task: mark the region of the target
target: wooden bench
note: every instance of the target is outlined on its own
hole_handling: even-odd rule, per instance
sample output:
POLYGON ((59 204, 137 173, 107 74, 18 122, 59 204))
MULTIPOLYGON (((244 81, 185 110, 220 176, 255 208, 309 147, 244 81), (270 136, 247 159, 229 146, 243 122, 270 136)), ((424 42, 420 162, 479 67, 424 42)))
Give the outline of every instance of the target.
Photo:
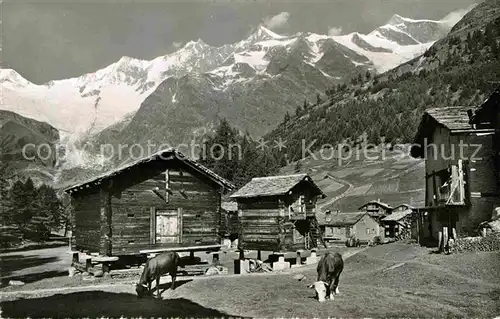
POLYGON ((148 258, 152 258, 158 254, 165 252, 190 252, 190 258, 194 260, 194 253, 201 251, 206 251, 212 255, 212 264, 219 264, 219 251, 223 245, 219 244, 215 244, 213 245, 187 246, 183 247, 164 247, 149 249, 140 250, 139 252, 142 254, 147 254, 148 258))
POLYGON ((113 256, 101 256, 96 253, 86 254, 88 253, 82 253, 82 258, 86 262, 80 262, 80 256, 81 252, 77 251, 69 251, 70 254, 72 254, 72 262, 71 266, 78 270, 82 272, 88 272, 93 274, 98 270, 93 267, 93 264, 102 264, 102 269, 103 273, 109 273, 111 268, 112 263, 118 261, 119 257, 113 256))

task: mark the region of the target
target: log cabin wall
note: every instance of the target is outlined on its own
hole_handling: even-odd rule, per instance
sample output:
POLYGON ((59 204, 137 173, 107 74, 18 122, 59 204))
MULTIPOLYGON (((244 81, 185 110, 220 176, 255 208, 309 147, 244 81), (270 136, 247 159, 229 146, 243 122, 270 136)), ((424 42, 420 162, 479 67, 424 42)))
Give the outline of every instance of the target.
MULTIPOLYGON (((311 218, 315 218, 316 204, 317 196, 313 196, 311 191, 302 185, 298 184, 292 191, 292 193, 286 196, 280 196, 260 197, 238 200, 240 232, 239 244, 241 248, 251 250, 292 251, 306 248, 306 237, 311 228, 312 223, 311 218), (304 196, 305 218, 300 220, 290 219, 289 208, 298 202, 300 196, 304 196)), ((317 237, 321 235, 316 233, 313 236, 313 247, 317 246, 317 237)))
POLYGON ((156 211, 178 211, 180 216, 178 223, 181 230, 177 244, 187 245, 204 244, 220 244, 219 230, 220 216, 220 193, 214 183, 205 177, 181 164, 171 167, 173 162, 160 162, 146 168, 136 169, 115 179, 111 198, 112 220, 112 243, 113 255, 137 254, 139 250, 154 244, 156 239, 156 211), (168 194, 168 203, 156 194, 152 190, 159 186, 159 194, 165 194, 166 180, 165 170, 169 168, 169 181, 172 194, 168 194))
POLYGON ((100 193, 99 189, 96 189, 91 192, 83 193, 72 197, 72 203, 74 210, 72 218, 72 249, 79 250, 85 250, 91 252, 98 252, 100 249, 101 228, 100 221, 100 193))
POLYGON ((284 242, 284 226, 285 221, 284 210, 279 207, 278 197, 274 196, 263 197, 244 199, 238 199, 239 238, 238 242, 241 249, 250 250, 268 250, 279 251, 282 243, 284 242))
POLYGON ((456 227, 459 235, 472 235, 479 223, 490 218, 493 207, 499 203, 498 196, 498 186, 495 174, 491 173, 495 171, 493 140, 491 135, 483 135, 472 133, 452 134, 448 129, 438 126, 435 130, 429 143, 436 144, 437 148, 428 145, 426 159, 426 206, 434 206, 434 196, 438 188, 434 184, 438 183, 433 176, 436 172, 447 169, 452 165, 457 165, 460 154, 460 142, 469 147, 462 146, 463 152, 463 159, 470 159, 473 155, 477 160, 465 161, 464 170, 466 181, 466 198, 467 206, 458 206, 447 209, 441 209, 432 217, 433 225, 437 226, 432 228, 433 237, 437 239, 438 228, 442 227, 450 218, 447 213, 456 218, 456 227))

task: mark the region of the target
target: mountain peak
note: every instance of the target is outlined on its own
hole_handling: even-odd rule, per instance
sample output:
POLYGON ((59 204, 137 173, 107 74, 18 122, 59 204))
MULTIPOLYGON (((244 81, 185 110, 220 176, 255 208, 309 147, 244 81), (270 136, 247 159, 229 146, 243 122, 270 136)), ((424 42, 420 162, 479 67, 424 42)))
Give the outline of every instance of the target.
POLYGON ((0 83, 4 82, 8 82, 17 86, 25 86, 30 84, 30 82, 23 77, 16 71, 13 69, 0 69, 0 83))
POLYGON ((405 18, 398 14, 394 14, 388 22, 387 24, 392 25, 396 25, 406 22, 404 21, 409 21, 410 19, 405 18))
POLYGON ((253 31, 248 39, 252 42, 257 41, 273 40, 277 39, 281 39, 285 38, 285 37, 278 34, 265 27, 265 26, 261 24, 253 31))
POLYGON ((196 41, 190 40, 192 41, 187 42, 185 46, 183 47, 200 46, 208 46, 208 44, 207 44, 200 38, 199 37, 196 41))

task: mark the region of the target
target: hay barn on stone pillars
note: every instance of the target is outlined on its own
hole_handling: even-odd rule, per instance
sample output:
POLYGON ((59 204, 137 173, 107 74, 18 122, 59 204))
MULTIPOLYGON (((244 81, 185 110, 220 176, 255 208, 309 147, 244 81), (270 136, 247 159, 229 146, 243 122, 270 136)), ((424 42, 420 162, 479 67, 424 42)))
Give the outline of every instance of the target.
MULTIPOLYGON (((477 228, 480 223, 490 218, 493 208, 499 204, 498 165, 497 144, 498 136, 492 124, 483 122, 478 125, 471 124, 472 114, 480 114, 470 107, 445 107, 427 109, 422 117, 411 151, 413 157, 425 159, 425 180, 426 186, 425 207, 419 208, 419 241, 423 244, 438 245, 439 250, 446 250, 449 238, 476 235, 477 228)), ((484 105, 498 104, 498 90, 484 105)), ((480 121, 478 116, 475 121, 480 121)))
POLYGON ((72 250, 102 256, 118 256, 135 255, 165 251, 218 251, 221 246, 220 226, 221 220, 221 193, 234 188, 232 184, 205 167, 186 157, 174 149, 167 149, 129 164, 98 177, 66 189, 67 193, 71 195, 74 212, 72 219, 72 250))
POLYGON ((239 235, 238 244, 240 252, 240 259, 244 258, 242 254, 243 250, 256 250, 260 259, 260 251, 269 251, 279 253, 313 249, 318 247, 318 241, 324 244, 316 217, 316 204, 318 199, 327 197, 307 174, 290 175, 254 178, 230 197, 238 202, 239 235))

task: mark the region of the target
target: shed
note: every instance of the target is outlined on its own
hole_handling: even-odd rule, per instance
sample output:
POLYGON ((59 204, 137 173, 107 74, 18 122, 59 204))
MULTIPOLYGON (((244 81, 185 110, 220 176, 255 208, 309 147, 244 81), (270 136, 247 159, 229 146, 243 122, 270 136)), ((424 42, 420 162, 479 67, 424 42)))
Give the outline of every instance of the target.
POLYGON ((412 215, 415 211, 411 209, 402 210, 398 209, 399 210, 394 210, 391 214, 381 219, 382 224, 385 229, 385 234, 384 234, 386 238, 392 238, 405 239, 411 237, 412 232, 412 215))
POLYGON ((439 243, 440 238, 450 238, 474 235, 479 224, 489 218, 493 207, 497 205, 500 200, 496 176, 499 168, 495 167, 493 135, 496 131, 488 125, 474 126, 470 124, 470 117, 476 108, 466 107, 443 107, 427 109, 423 115, 411 151, 412 156, 425 159, 425 179, 426 185, 425 206, 418 210, 422 213, 421 238, 427 238, 427 242, 439 243))
POLYGON ((325 194, 321 190, 307 174, 288 175, 254 178, 230 197, 238 202, 238 215, 240 227, 239 232, 239 249, 283 252, 317 247, 317 241, 320 236, 316 218, 316 203, 319 197, 324 198, 325 194))
POLYGON ((334 212, 326 211, 324 215, 324 220, 320 220, 319 222, 323 231, 324 240, 337 240, 344 241, 352 236, 353 236, 361 241, 367 242, 372 240, 378 236, 382 240, 384 237, 383 229, 379 223, 375 218, 371 217, 369 213, 365 212, 340 212, 336 211, 334 212))
POLYGON ((103 175, 71 187, 65 190, 71 196, 74 209, 72 220, 73 234, 72 249, 107 256, 134 255, 145 249, 174 249, 184 247, 203 247, 208 250, 220 248, 220 238, 219 233, 221 214, 221 195, 224 191, 233 189, 233 185, 210 170, 185 156, 177 150, 170 148, 133 162, 103 175))

